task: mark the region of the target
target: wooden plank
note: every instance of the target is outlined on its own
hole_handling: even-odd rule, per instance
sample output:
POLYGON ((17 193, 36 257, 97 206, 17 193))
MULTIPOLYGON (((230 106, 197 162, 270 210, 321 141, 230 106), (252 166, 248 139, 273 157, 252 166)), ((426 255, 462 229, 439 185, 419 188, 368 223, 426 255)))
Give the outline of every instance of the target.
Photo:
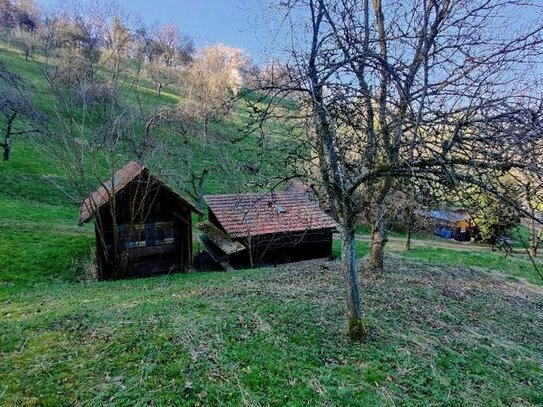
POLYGON ((226 271, 234 271, 235 269, 230 265, 229 260, 229 256, 225 255, 221 256, 212 249, 206 240, 207 240, 207 236, 203 235, 199 237, 199 241, 202 243, 203 247, 213 260, 220 265, 226 271))
POLYGON ((204 233, 209 240, 227 255, 231 255, 242 251, 246 249, 242 244, 238 242, 233 240, 225 233, 219 229, 209 221, 205 221, 198 224, 198 228, 204 233))
POLYGON ((223 262, 219 262, 219 263, 224 270, 227 271, 235 271, 235 270, 230 264, 228 261, 221 261, 223 262))

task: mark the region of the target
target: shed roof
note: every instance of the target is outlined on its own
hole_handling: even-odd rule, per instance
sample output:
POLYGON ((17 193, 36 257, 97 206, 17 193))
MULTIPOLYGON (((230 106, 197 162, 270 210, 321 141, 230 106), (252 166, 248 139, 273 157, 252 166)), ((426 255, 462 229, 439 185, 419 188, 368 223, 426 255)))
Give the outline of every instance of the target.
POLYGON ((432 211, 424 212, 425 216, 438 220, 450 222, 454 222, 467 221, 471 220, 471 217, 467 211, 463 210, 448 211, 444 210, 430 210, 432 211))
POLYGON ((230 237, 235 238, 264 235, 288 232, 298 232, 323 229, 335 229, 338 225, 330 216, 320 209, 317 202, 312 201, 302 193, 294 191, 286 192, 238 194, 228 195, 209 195, 204 198, 210 209, 230 237))
MULTIPOLYGON (((129 184, 144 173, 148 173, 148 169, 142 164, 136 161, 131 161, 115 173, 113 178, 103 183, 99 188, 94 191, 85 199, 80 208, 80 212, 78 220, 79 226, 92 218, 94 213, 101 207, 109 202, 113 192, 116 194, 121 191, 129 184)), ((201 214, 201 211, 190 202, 166 185, 161 180, 150 174, 154 181, 158 183, 163 188, 169 191, 178 199, 191 208, 193 211, 201 214)))

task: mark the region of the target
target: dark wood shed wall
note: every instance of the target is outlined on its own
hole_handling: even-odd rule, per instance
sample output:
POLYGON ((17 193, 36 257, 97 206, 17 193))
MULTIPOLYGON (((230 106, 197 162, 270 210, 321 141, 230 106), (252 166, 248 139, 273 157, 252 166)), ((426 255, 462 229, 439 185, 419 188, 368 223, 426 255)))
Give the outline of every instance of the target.
POLYGON ((129 276, 140 276, 184 270, 190 266, 192 261, 192 244, 191 207, 183 203, 178 196, 160 183, 146 177, 132 182, 116 195, 114 210, 108 203, 100 209, 100 215, 96 221, 102 224, 96 228, 97 251, 101 278, 105 279, 129 276), (129 262, 125 274, 119 276, 116 265, 120 260, 129 262), (113 214, 114 213, 118 229, 117 251, 113 250, 115 245, 113 214), (132 242, 135 235, 137 243, 132 242), (151 239, 147 234, 154 234, 151 239))
POLYGON ((258 236, 253 238, 253 255, 257 263, 270 264, 279 264, 298 261, 327 258, 332 257, 333 234, 333 230, 328 229, 322 230, 311 230, 300 232, 291 232, 279 234, 258 236))
MULTIPOLYGON (((252 249, 252 258, 259 264, 278 264, 299 261, 323 258, 331 258, 333 251, 333 237, 334 229, 318 229, 295 232, 288 232, 270 235, 262 235, 250 237, 237 238, 233 239, 252 249)), ((249 255, 248 250, 235 255, 231 262, 245 265, 249 264, 249 255)), ((209 221, 221 230, 225 231, 212 210, 208 210, 208 217, 209 221)))

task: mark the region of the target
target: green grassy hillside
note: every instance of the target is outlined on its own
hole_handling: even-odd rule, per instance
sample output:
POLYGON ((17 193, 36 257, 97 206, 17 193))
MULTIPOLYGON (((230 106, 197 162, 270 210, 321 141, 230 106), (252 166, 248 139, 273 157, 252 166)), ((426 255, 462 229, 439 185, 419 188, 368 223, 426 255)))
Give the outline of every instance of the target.
MULTIPOLYGON (((92 227, 79 228, 75 224, 79 203, 69 198, 71 186, 63 172, 30 136, 14 138, 10 162, 0 162, 0 224, 4 231, 1 236, 0 266, 3 271, 0 277, 4 287, 9 291, 44 280, 80 279, 78 267, 83 263, 73 259, 89 258, 92 245, 92 227)), ((212 133, 216 134, 214 141, 201 146, 195 143, 191 150, 192 160, 197 171, 204 167, 211 167, 217 163, 211 162, 215 156, 225 157, 231 163, 260 163, 264 176, 281 172, 278 145, 285 141, 277 138, 271 139, 265 156, 258 155, 259 147, 256 137, 245 137, 241 143, 231 143, 229 140, 240 137, 249 118, 249 110, 243 103, 239 103, 234 112, 227 120, 212 125, 212 133), (215 150, 210 154, 210 147, 215 150)), ((474 253, 468 250, 463 253, 432 248, 432 238, 427 247, 419 247, 409 253, 404 253, 400 246, 390 245, 389 250, 414 258, 470 266, 487 267, 499 270, 515 277, 522 277, 533 283, 540 284, 541 280, 529 260, 522 256, 513 259, 505 257, 504 253, 474 253)), ((53 103, 48 87, 35 63, 26 61, 21 53, 0 41, 0 58, 6 65, 23 78, 36 106, 45 113, 52 115, 51 107, 53 103)), ((204 186, 205 193, 222 193, 235 192, 240 188, 246 188, 251 179, 249 175, 238 172, 212 171, 204 186)), ((153 108, 177 103, 181 96, 174 88, 166 90, 160 98, 155 95, 151 83, 141 90, 148 96, 144 100, 153 108)), ((178 148, 187 148, 179 141, 178 148)), ((361 244, 361 255, 366 246, 361 244)))
POLYGON ((146 279, 99 283, 45 285, 14 296, 0 307, 0 405, 183 405, 362 406, 412 405, 467 406, 486 405, 501 406, 542 405, 543 370, 540 363, 543 350, 543 290, 538 286, 510 283, 487 272, 430 266, 391 256, 384 275, 362 275, 362 291, 372 337, 362 345, 349 343, 344 334, 344 310, 343 279, 336 266, 295 266, 276 269, 166 276, 146 279))
MULTIPOLYGON (((335 264, 265 270, 179 275, 114 282, 93 282, 87 278, 94 241, 92 225, 76 227, 78 205, 62 191, 71 188, 66 176, 31 137, 15 138, 10 161, 0 163, 0 405, 278 405, 542 405, 543 371, 543 293, 537 275, 526 258, 509 259, 498 253, 432 247, 432 238, 405 254, 400 244, 392 241, 387 249, 404 257, 389 257, 385 275, 362 275, 363 299, 372 336, 365 344, 349 344, 344 337, 343 280, 335 264)), ((254 162, 255 139, 246 139, 241 145, 226 142, 242 130, 249 113, 241 104, 230 118, 216 128, 216 145, 231 161, 254 162)), ((16 51, 0 44, 0 59, 25 79, 36 105, 47 114, 52 102, 35 66, 16 51)), ((206 193, 233 192, 240 184, 239 174, 214 173, 205 185, 206 193)), ((274 167, 275 139, 270 146, 263 173, 281 170, 274 167)), ((161 99, 150 97, 150 103, 174 103, 181 97, 172 90, 161 99)), ((208 165, 206 151, 195 148, 193 159, 196 166, 208 165)), ((359 241, 359 254, 367 254, 368 242, 359 241)))

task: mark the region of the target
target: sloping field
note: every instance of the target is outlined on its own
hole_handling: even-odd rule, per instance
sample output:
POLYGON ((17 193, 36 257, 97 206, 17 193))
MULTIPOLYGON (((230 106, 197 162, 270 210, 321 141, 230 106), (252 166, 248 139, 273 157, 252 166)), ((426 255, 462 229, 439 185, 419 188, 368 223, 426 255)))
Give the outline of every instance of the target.
POLYGON ((0 405, 356 405, 539 405, 543 403, 543 287, 509 282, 493 273, 448 267, 439 267, 391 256, 382 275, 362 275, 364 303, 372 337, 364 344, 350 344, 343 335, 344 323, 343 281, 336 262, 243 272, 182 275, 103 283, 58 283, 18 293, 0 304, 0 405))

